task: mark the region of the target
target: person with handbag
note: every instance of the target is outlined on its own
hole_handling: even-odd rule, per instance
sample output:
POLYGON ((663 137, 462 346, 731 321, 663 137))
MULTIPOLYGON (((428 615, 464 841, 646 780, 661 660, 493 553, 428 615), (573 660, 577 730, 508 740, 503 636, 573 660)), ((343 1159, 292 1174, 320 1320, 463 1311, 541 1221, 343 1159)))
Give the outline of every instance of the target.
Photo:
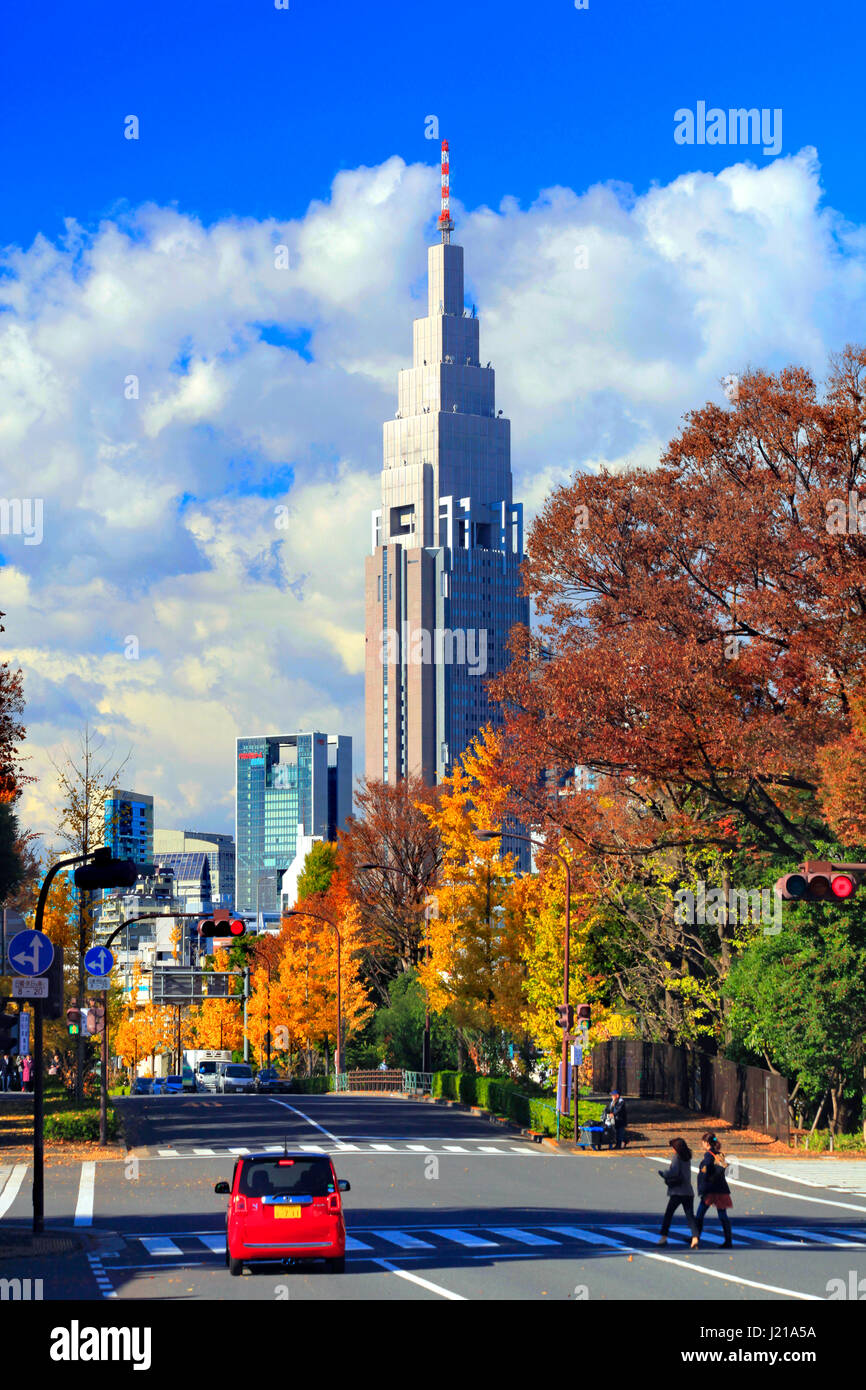
POLYGON ((733 1204, 725 1174, 727 1162, 719 1141, 714 1132, 708 1132, 702 1137, 707 1149, 701 1162, 698 1177, 698 1188, 699 1202, 696 1218, 698 1233, 702 1231, 703 1222, 710 1205, 715 1207, 721 1224, 724 1238, 722 1248, 732 1248, 732 1232, 728 1212, 733 1204))
POLYGON ((602 1119, 604 1134, 608 1142, 608 1147, 624 1148, 627 1122, 627 1111, 626 1102, 621 1096, 618 1090, 614 1089, 611 1093, 611 1097, 604 1109, 602 1119))
POLYGON ((674 1150, 674 1156, 667 1170, 658 1170, 667 1187, 668 1199, 662 1222, 659 1245, 666 1245, 672 1218, 678 1206, 682 1206, 691 1234, 691 1249, 697 1248, 699 1241, 699 1228, 694 1216, 694 1191, 691 1178, 691 1162, 692 1154, 683 1138, 674 1138, 669 1141, 669 1146, 674 1150))

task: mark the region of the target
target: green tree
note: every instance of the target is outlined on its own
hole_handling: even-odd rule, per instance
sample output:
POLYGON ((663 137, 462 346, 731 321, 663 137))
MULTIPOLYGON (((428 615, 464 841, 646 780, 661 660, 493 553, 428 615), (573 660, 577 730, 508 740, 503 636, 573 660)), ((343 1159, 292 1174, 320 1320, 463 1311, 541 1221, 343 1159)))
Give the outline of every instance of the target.
POLYGON ((297 898, 300 903, 315 894, 324 894, 328 889, 337 864, 337 844, 330 842, 316 842, 305 857, 303 869, 298 879, 297 898))
MULTIPOLYGON (((391 1002, 389 1007, 380 1008, 374 1016, 373 1031, 384 1059, 391 1065, 414 1070, 421 1070, 425 1013, 425 998, 416 970, 413 968, 394 979, 390 989, 391 1002)), ((447 1014, 430 1014, 431 1042, 431 1065, 434 1070, 454 1068, 457 1064, 457 1031, 447 1014)))
POLYGON ((826 1107, 831 1132, 837 1133, 862 1103, 861 1080, 866 1053, 866 903, 853 901, 845 911, 836 906, 786 905, 784 927, 778 934, 758 934, 733 965, 725 987, 732 1003, 729 1018, 733 1038, 727 1054, 745 1060, 759 1059, 794 1082, 792 1098, 799 1097, 813 1110, 826 1107))

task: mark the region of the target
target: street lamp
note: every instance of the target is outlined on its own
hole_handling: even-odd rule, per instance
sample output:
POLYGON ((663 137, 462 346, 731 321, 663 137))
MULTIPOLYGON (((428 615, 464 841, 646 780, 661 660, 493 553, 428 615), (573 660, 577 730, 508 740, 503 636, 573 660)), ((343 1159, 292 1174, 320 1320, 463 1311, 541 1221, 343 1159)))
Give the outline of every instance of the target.
MULTIPOLYGON (((567 1076, 568 1068, 568 1023, 570 952, 570 915, 571 887, 570 866, 568 860, 557 851, 549 851, 558 858, 565 868, 566 882, 566 903, 564 945, 563 1014, 564 1023, 562 1049, 560 1085, 560 1114, 570 1115, 570 1100, 567 1076)), ((509 831, 509 838, 550 850, 546 842, 529 836, 522 835, 509 831)), ((475 839, 486 842, 502 839, 502 831, 475 831, 475 839)))
MULTIPOLYGON (((425 1016, 422 1046, 422 1073, 429 1073, 431 1069, 430 1025, 429 1002, 427 991, 425 988, 425 1016)), ((407 871, 395 865, 389 865, 372 862, 359 865, 360 870, 364 872, 376 871, 397 873, 406 878, 410 877, 407 871)), ((426 959, 429 960, 429 943, 425 942, 426 959)))
POLYGON ((343 1048, 342 1043, 341 963, 341 934, 334 921, 319 914, 303 909, 294 909, 284 913, 284 917, 291 917, 306 916, 324 923, 334 930, 337 940, 337 1035, 335 1059, 335 1067, 338 1076, 342 1074, 343 1048))

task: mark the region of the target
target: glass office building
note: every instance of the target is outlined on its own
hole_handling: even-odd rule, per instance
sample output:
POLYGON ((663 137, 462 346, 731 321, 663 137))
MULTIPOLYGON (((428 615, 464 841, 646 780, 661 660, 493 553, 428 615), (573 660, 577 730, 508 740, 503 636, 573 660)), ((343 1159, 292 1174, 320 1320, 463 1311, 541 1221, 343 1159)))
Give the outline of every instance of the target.
POLYGON ((236 832, 235 909, 242 913, 279 912, 281 879, 295 856, 299 833, 335 839, 337 830, 343 828, 351 810, 351 737, 312 732, 293 735, 244 737, 236 741, 236 832))
POLYGON ((110 847, 114 857, 131 860, 139 865, 151 865, 153 860, 154 822, 154 804, 152 796, 112 787, 109 793, 104 806, 104 844, 110 847))
POLYGON ((168 854, 206 853, 208 861, 213 907, 233 909, 235 905, 235 848, 233 836, 229 834, 188 830, 158 829, 154 830, 154 855, 157 860, 168 854))

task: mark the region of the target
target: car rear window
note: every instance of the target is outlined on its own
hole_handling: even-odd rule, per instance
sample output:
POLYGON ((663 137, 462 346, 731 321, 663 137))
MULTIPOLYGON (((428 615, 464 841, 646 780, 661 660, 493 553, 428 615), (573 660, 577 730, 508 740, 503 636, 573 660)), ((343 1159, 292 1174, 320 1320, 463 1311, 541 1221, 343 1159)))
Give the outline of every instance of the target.
POLYGON ((252 1197, 292 1195, 325 1196, 334 1191, 334 1181, 330 1161, 324 1157, 301 1157, 290 1161, 277 1159, 243 1164, 239 1187, 239 1193, 252 1197))
POLYGON ((239 1077, 248 1078, 252 1075, 250 1067, 240 1064, 226 1066, 224 1075, 235 1078, 239 1077))

